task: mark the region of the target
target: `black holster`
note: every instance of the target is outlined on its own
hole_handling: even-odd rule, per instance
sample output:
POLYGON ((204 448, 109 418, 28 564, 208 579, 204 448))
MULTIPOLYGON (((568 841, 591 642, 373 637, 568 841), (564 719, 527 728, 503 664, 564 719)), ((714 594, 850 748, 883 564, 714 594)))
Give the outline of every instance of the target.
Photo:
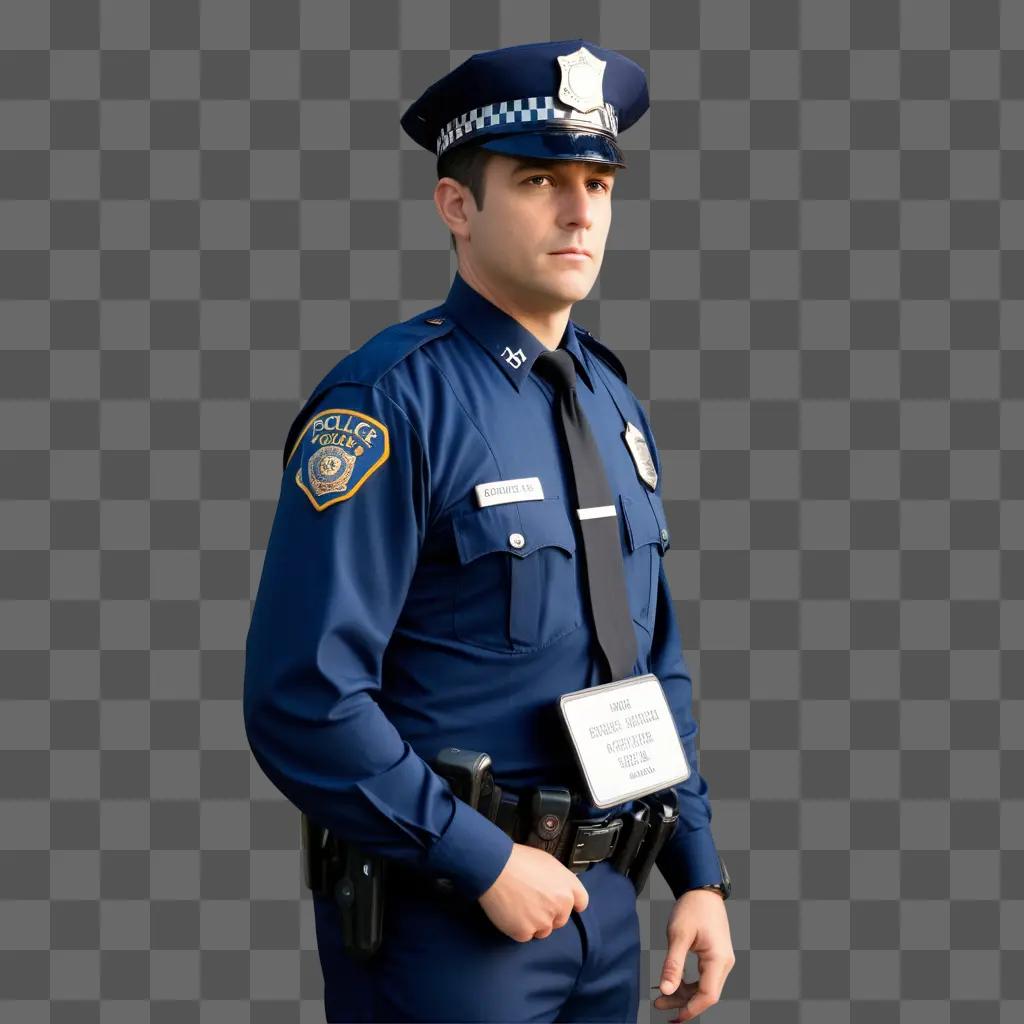
MULTIPOLYGON (((387 857, 362 851, 356 843, 341 839, 301 814, 301 829, 305 885, 315 893, 333 901, 338 906, 345 952, 357 960, 368 960, 381 946, 389 864, 387 857)), ((450 783, 454 795, 493 819, 501 792, 494 783, 488 754, 448 747, 440 751, 432 764, 433 769, 450 783)), ((443 878, 428 878, 439 892, 451 892, 451 880, 443 878)))
POLYGON ((662 849, 679 824, 678 797, 674 789, 670 788, 638 799, 639 803, 646 806, 649 812, 640 838, 637 843, 638 849, 632 864, 626 873, 631 880, 638 895, 643 891, 648 877, 662 849))
POLYGON ((301 818, 304 872, 306 885, 315 893, 333 901, 338 907, 345 951, 354 959, 366 960, 380 948, 383 935, 383 921, 387 866, 386 858, 364 852, 355 844, 338 838, 303 814, 301 818))

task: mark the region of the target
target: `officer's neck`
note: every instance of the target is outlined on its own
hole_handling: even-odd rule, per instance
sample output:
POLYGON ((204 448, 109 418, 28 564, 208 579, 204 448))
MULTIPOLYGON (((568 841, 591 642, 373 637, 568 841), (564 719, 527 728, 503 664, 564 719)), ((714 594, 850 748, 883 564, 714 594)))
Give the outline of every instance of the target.
POLYGON ((557 349, 565 335, 572 304, 554 308, 532 308, 525 300, 528 296, 512 294, 487 281, 470 266, 459 264, 458 273, 466 283, 494 305, 510 316, 531 333, 549 350, 557 349))

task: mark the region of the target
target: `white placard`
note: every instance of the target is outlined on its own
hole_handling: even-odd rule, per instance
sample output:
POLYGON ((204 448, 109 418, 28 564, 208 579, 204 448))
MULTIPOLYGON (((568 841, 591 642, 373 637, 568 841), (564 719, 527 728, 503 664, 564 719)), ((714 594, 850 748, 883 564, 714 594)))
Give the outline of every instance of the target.
POLYGON ((543 490, 539 477, 533 477, 490 482, 476 485, 475 490, 479 508, 499 504, 532 500, 543 500, 544 496, 543 490))
POLYGON ((563 725, 572 744, 592 804, 600 808, 611 807, 673 786, 689 777, 691 770, 680 740, 677 727, 660 681, 655 674, 649 673, 561 695, 559 705, 563 725))

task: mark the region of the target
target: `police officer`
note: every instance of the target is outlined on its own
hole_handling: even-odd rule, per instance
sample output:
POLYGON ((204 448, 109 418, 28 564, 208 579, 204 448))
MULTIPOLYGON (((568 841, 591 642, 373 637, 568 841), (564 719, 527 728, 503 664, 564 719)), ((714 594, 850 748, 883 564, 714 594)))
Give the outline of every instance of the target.
POLYGON ((355 957, 343 940, 339 903, 327 892, 313 895, 328 1020, 636 1020, 640 955, 636 889, 610 852, 623 822, 637 821, 638 800, 598 806, 596 758, 605 756, 570 726, 565 696, 605 696, 593 687, 621 683, 617 711, 658 699, 649 678, 655 676, 667 706, 644 734, 671 759, 658 723, 668 722, 684 781, 664 789, 678 808, 678 823, 655 860, 675 896, 658 1008, 676 1008, 686 1021, 716 1002, 734 959, 725 904, 730 881, 711 834, 708 787, 698 770, 690 682, 663 560, 671 540, 661 494, 661 466, 650 424, 616 355, 568 315, 572 304, 590 293, 604 257, 616 171, 626 165, 615 138, 649 107, 645 74, 633 61, 581 39, 509 47, 473 56, 428 89, 401 118, 404 131, 439 157, 435 204, 456 245, 458 269, 444 303, 378 333, 327 373, 296 417, 283 450, 284 473, 247 640, 243 713, 251 750, 269 779, 314 823, 388 863, 382 942, 371 958, 355 957), (459 798, 434 761, 449 748, 488 754, 501 809, 497 814, 459 798), (569 846, 538 841, 538 829, 563 822, 542 800, 571 792, 569 846), (688 951, 698 955, 699 979, 682 981, 688 951), (584 507, 583 492, 611 496, 584 507))

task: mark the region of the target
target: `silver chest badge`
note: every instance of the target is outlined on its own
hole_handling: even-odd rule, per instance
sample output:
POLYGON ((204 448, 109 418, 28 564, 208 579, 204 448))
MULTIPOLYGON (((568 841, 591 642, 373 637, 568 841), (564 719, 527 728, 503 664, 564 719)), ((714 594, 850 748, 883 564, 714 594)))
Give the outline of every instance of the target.
POLYGON ((556 57, 561 69, 561 80, 559 88, 558 97, 563 103, 574 108, 584 114, 602 108, 604 104, 602 88, 603 75, 607 62, 597 58, 582 46, 572 54, 556 57))
POLYGON ((627 426, 623 436, 632 456, 640 477, 652 491, 657 488, 658 474, 651 453, 643 432, 631 422, 627 422, 627 426))

